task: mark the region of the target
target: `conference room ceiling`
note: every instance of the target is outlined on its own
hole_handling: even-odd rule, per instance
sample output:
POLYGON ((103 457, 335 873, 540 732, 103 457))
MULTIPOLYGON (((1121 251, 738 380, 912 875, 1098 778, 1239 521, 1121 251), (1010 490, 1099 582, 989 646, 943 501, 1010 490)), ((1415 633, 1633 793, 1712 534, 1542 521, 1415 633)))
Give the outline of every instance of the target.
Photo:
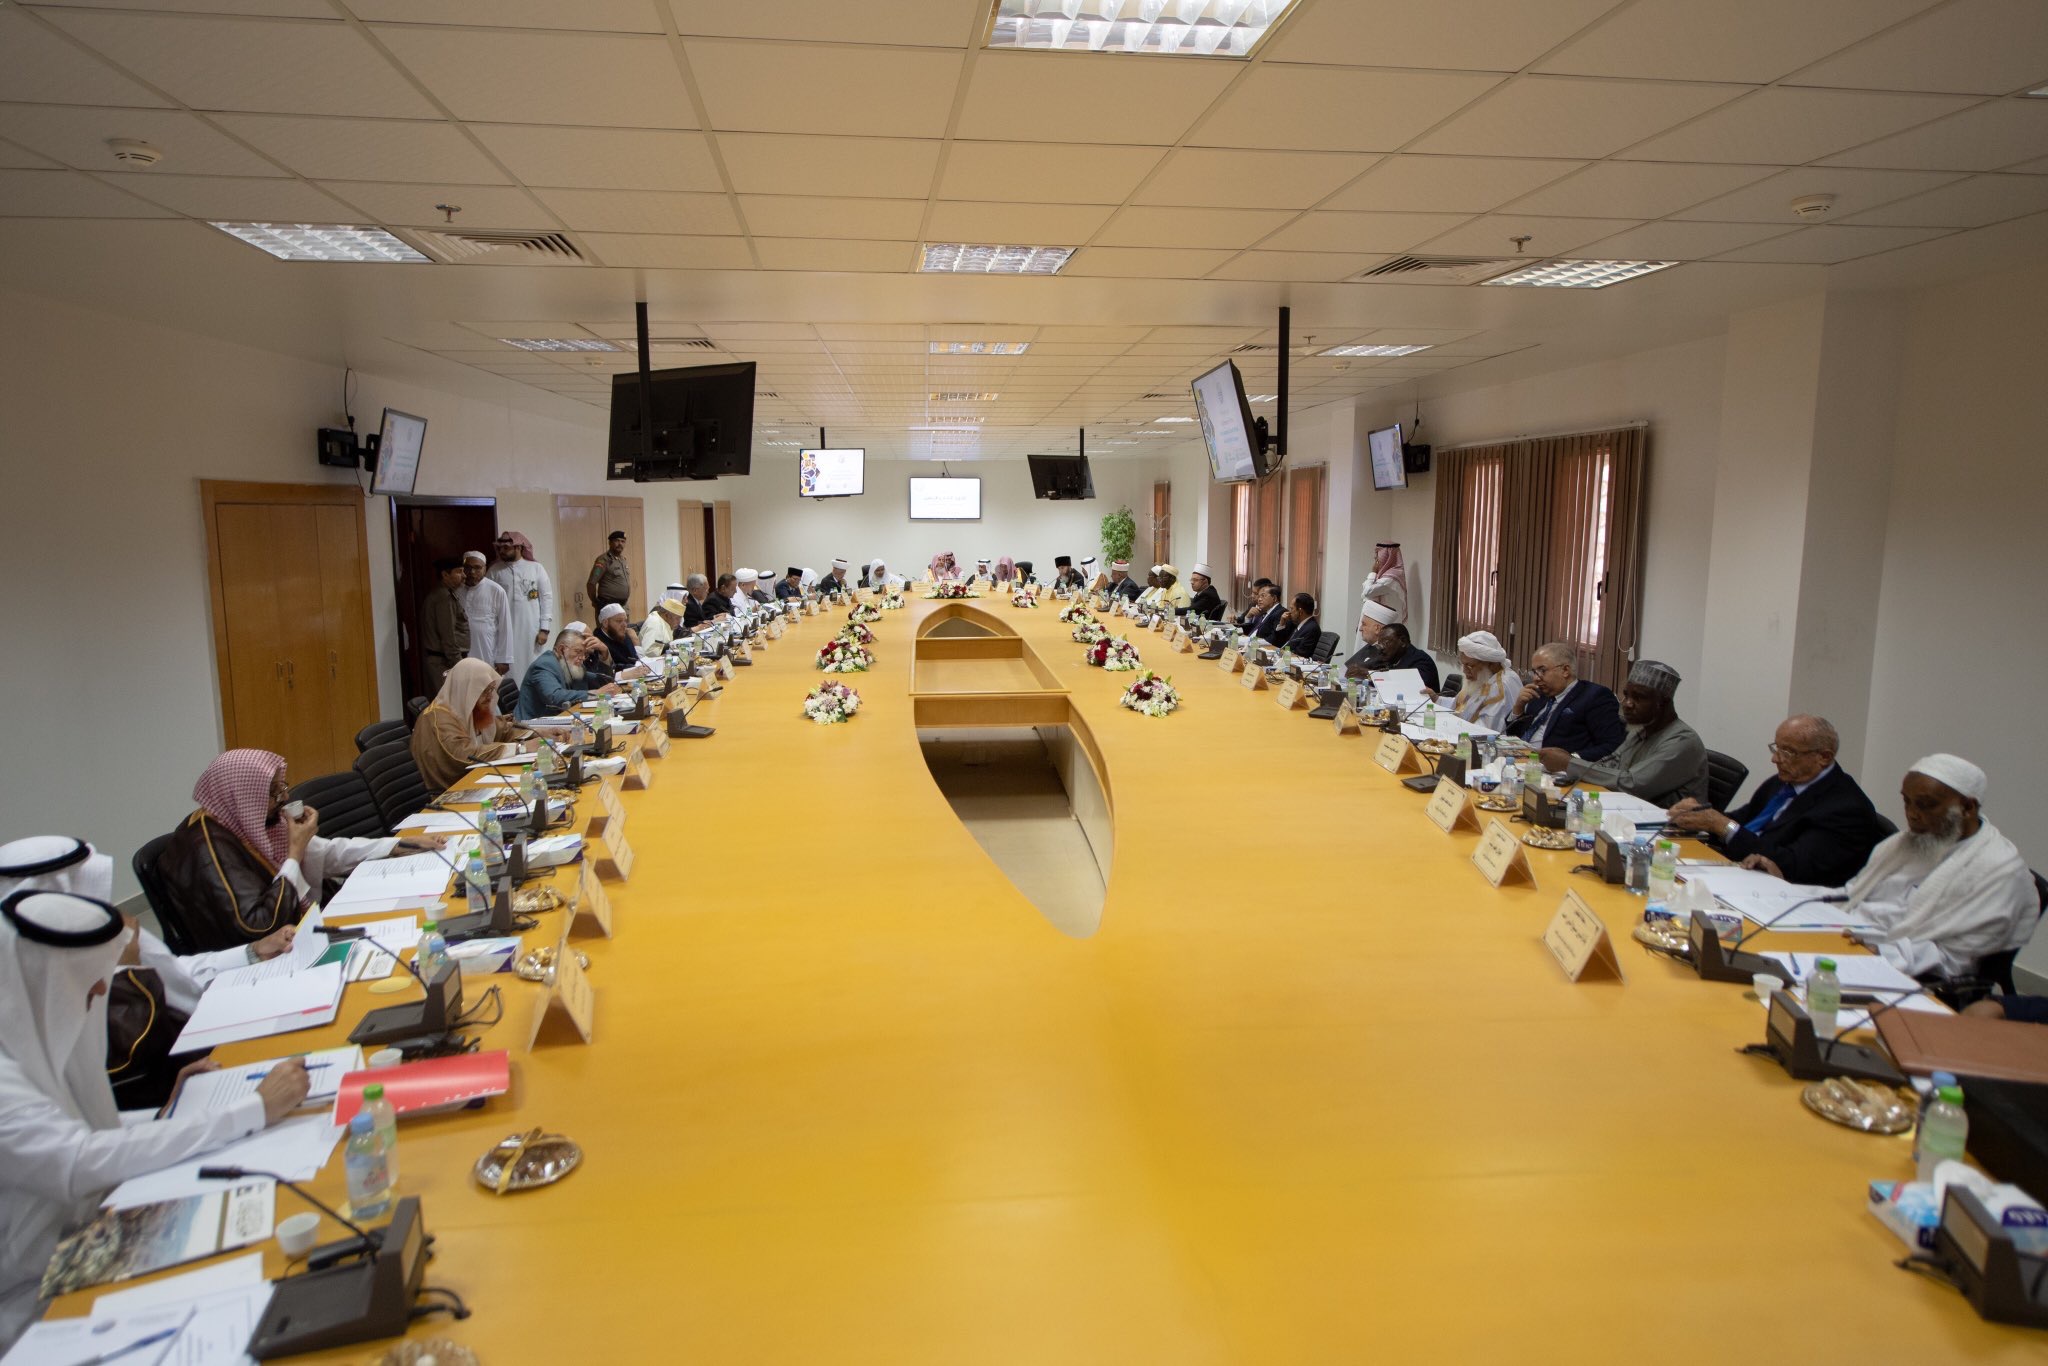
POLYGON ((0 282, 142 317, 588 421, 600 417, 613 372, 631 366, 632 301, 651 302, 656 365, 756 361, 764 442, 812 440, 812 428, 915 457, 981 458, 1066 448, 1085 425, 1091 454, 1135 453, 1187 440, 1188 380, 1229 355, 1255 395, 1276 393, 1274 308, 1293 307, 1295 411, 1372 392, 1427 395, 1715 332, 1730 311, 1823 287, 1903 287, 2034 258, 2048 239, 2048 97, 2048 7, 2033 0, 1299 0, 1248 59, 989 49, 990 0, 0 0, 0 282), (206 225, 216 220, 380 226, 439 259, 452 232, 558 234, 575 254, 556 265, 513 247, 432 265, 280 262, 206 225), (1600 291, 1359 280, 1402 254, 1676 260, 1674 267, 1600 291), (1042 244, 1076 249, 1057 278, 920 274, 923 242, 1042 244), (1395 357, 1313 355, 1349 343, 1428 347, 1395 357), (531 351, 504 339, 616 343, 618 351, 531 351), (139 139, 161 155, 152 166, 116 160, 109 139, 139 139), (954 354, 953 343, 1029 343, 1024 354, 954 354), (1794 198, 1833 195, 1824 220, 1798 218, 1794 198))

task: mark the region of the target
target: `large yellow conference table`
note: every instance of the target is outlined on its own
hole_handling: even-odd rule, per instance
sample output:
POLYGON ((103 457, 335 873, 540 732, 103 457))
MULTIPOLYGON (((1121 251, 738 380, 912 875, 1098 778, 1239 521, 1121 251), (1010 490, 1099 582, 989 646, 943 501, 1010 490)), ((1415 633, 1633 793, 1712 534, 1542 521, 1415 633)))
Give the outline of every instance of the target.
MULTIPOLYGON (((1373 737, 1344 737, 1145 633, 1136 642, 1185 697, 1178 714, 1152 719, 1117 706, 1129 676, 1087 668, 1055 612, 984 597, 964 605, 1029 645, 1095 743, 1113 802, 1114 850, 1099 931, 1076 939, 1048 925, 956 819, 921 758, 912 700, 912 636, 944 604, 910 598, 875 624, 877 667, 845 678, 865 699, 852 723, 818 727, 800 715, 818 648, 845 613, 804 619, 697 712, 718 734, 652 761, 652 785, 624 796, 636 866, 612 891, 616 937, 582 940, 596 997, 594 1042, 521 1048, 537 986, 499 975, 509 1009, 484 1046, 514 1048, 515 1091, 485 1108, 402 1125, 402 1194, 418 1195, 437 1250, 426 1280, 463 1294, 475 1316, 413 1329, 470 1344, 485 1362, 1268 1363, 1622 1361, 2040 1362, 2040 1338, 1980 1321, 1954 1291, 1893 1268, 1903 1248, 1863 1207, 1867 1180, 1909 1176, 1909 1140, 1851 1133, 1810 1115, 1779 1068, 1736 1049, 1763 1036, 1762 1012, 1744 987, 1706 983, 1627 939, 1641 903, 1568 871, 1576 856, 1532 852, 1538 886, 1495 890, 1469 862, 1476 835, 1440 833, 1416 796, 1372 763, 1373 737), (483 1191, 468 1172, 488 1143, 535 1124, 576 1139, 585 1163, 560 1185, 504 1198, 483 1191), (1579 889, 1618 938, 1627 983, 1568 983, 1538 938, 1569 885, 1579 889)), ((337 1040, 375 998, 355 986, 334 1029, 238 1046, 231 1060, 337 1040)), ((369 1362, 384 1343, 315 1359, 369 1362)), ((338 1156, 315 1189, 340 1196, 338 1156)), ((559 913, 529 938, 553 942, 559 913)))

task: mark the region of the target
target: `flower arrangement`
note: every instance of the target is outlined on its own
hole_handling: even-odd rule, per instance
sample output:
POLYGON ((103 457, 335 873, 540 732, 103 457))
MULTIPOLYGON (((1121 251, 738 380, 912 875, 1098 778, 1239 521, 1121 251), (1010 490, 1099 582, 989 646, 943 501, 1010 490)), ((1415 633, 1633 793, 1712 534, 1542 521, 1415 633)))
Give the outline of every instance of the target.
POLYGON ((1126 671, 1139 669, 1141 662, 1139 652, 1133 644, 1123 637, 1113 637, 1096 642, 1083 656, 1088 664, 1110 671, 1126 671))
POLYGON ((862 646, 843 639, 835 639, 819 650, 817 658, 818 668, 826 673, 866 671, 873 665, 873 655, 862 646))
POLYGON ((924 595, 927 599, 946 600, 964 599, 977 596, 966 583, 948 581, 934 584, 931 591, 924 595))
POLYGON ((1107 639, 1108 631, 1092 618, 1077 625, 1072 632, 1072 637, 1075 641, 1085 644, 1092 645, 1107 639))
POLYGON ((881 613, 880 608, 867 604, 862 604, 854 607, 849 613, 849 622, 856 624, 871 622, 879 620, 881 613))
POLYGON ((903 610, 906 606, 906 600, 904 594, 899 591, 894 591, 887 594, 881 602, 881 607, 886 610, 903 610))
POLYGON ((1036 598, 1028 592, 1018 592, 1012 598, 1013 606, 1019 608, 1036 608, 1038 604, 1036 598))
POLYGON ((1078 601, 1064 608, 1058 614, 1059 622, 1077 625, 1094 622, 1096 618, 1078 601))
POLYGON ((1180 705, 1180 696, 1167 679, 1150 670, 1143 670, 1125 691, 1120 700, 1122 706, 1149 716, 1158 717, 1167 715, 1180 705))
POLYGON ((862 704, 859 694, 849 686, 839 682, 825 681, 804 700, 804 714, 816 723, 822 725, 841 723, 850 719, 862 704))
POLYGON ((864 647, 871 646, 875 643, 875 636, 870 628, 856 621, 849 624, 838 631, 836 639, 864 647))

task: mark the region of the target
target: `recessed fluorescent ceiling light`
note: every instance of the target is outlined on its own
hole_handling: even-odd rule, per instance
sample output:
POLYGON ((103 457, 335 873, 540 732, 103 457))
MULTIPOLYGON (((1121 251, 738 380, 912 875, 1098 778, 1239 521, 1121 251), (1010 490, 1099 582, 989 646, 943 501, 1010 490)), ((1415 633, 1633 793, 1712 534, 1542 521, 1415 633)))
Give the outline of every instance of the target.
POLYGON ((1153 420, 1160 423, 1193 423, 1196 419, 1190 416, 1163 416, 1153 420))
POLYGON ((1277 400, 1277 394, 1257 394, 1249 396, 1247 401, 1253 403, 1272 402, 1277 400))
POLYGON ((991 48, 1244 57, 1293 4, 1293 0, 999 0, 988 44, 991 48))
POLYGON ((919 271, 929 273, 965 273, 1051 275, 1058 273, 1074 252, 1075 248, 1065 247, 942 243, 924 244, 919 271))
POLYGON ((913 432, 934 433, 968 433, 978 435, 978 430, 971 426, 949 425, 935 425, 912 425, 906 429, 913 432))
POLYGON ((996 392, 962 391, 929 391, 927 401, 944 403, 957 402, 982 402, 993 401, 999 398, 1000 394, 996 392))
POLYGON ((1430 349, 1428 345, 1345 345, 1326 349, 1316 353, 1322 356, 1345 357, 1391 357, 1408 355, 1430 349))
POLYGON ((2044 85, 2024 92, 2025 97, 2038 98, 2048 98, 2048 85, 2044 85))
POLYGON ((589 338, 497 338, 502 343, 522 350, 538 352, 615 352, 623 349, 609 341, 589 338))
POLYGON ((1141 436, 1162 436, 1172 434, 1163 429, 1142 429, 1134 432, 1134 435, 1141 436))
POLYGON ((801 441, 783 440, 765 442, 766 445, 772 447, 801 447, 801 441))
POLYGON ((343 261, 397 263, 429 263, 431 259, 383 229, 340 225, 289 224, 215 221, 211 225, 280 259, 295 261, 343 261))
POLYGON ((1502 274, 1481 283, 1490 285, 1583 288, 1602 288, 1673 266, 1676 261, 1559 260, 1529 266, 1502 274))
POLYGON ((1030 342, 995 342, 933 341, 928 344, 930 354, 975 355, 1022 355, 1029 349, 1030 342))

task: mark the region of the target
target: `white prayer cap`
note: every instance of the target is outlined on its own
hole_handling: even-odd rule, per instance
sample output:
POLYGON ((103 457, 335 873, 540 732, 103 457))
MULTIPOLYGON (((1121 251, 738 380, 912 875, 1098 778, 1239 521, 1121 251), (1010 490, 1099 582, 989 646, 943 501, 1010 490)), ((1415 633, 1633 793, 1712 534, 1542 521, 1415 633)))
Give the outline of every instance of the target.
POLYGON ((837 557, 832 562, 832 566, 836 571, 844 572, 848 570, 850 566, 849 560, 844 557, 837 557))
POLYGON ((1955 755, 1939 753, 1922 758, 1914 763, 1909 770, 1930 778, 1948 787, 1964 797, 1982 802, 1987 789, 1987 776, 1980 767, 1955 755))
POLYGON ((1210 566, 1203 562, 1196 562, 1191 567, 1191 574, 1213 579, 1213 573, 1210 566))
POLYGON ((590 632, 590 628, 588 624, 580 620, 574 620, 564 624, 563 631, 587 636, 590 632))
POLYGON ((759 574, 754 568, 740 568, 735 571, 737 581, 744 583, 753 583, 758 582, 759 574))
POLYGON ((1170 563, 1163 563, 1157 567, 1157 572, 1163 575, 1170 575, 1178 579, 1179 575, 1175 566, 1170 563))
POLYGON ((672 597, 663 599, 658 605, 660 609, 678 616, 685 615, 687 610, 684 603, 672 597))
POLYGON ((598 622, 602 624, 614 617, 623 617, 627 615, 625 608, 617 603, 608 603, 598 611, 598 622))
POLYGON ((471 550, 464 553, 463 557, 464 563, 488 564, 487 558, 481 551, 471 550))
POLYGON ((1459 655, 1485 663, 1504 664, 1509 656, 1492 632, 1482 630, 1465 635, 1456 642, 1456 650, 1459 655))
POLYGON ((1381 603, 1368 599, 1361 604, 1361 617, 1382 625, 1391 624, 1395 619, 1394 611, 1381 603))
POLYGON ((1666 696, 1674 695, 1682 679, 1676 670, 1667 664, 1652 660, 1639 660, 1630 670, 1627 681, 1666 696))

